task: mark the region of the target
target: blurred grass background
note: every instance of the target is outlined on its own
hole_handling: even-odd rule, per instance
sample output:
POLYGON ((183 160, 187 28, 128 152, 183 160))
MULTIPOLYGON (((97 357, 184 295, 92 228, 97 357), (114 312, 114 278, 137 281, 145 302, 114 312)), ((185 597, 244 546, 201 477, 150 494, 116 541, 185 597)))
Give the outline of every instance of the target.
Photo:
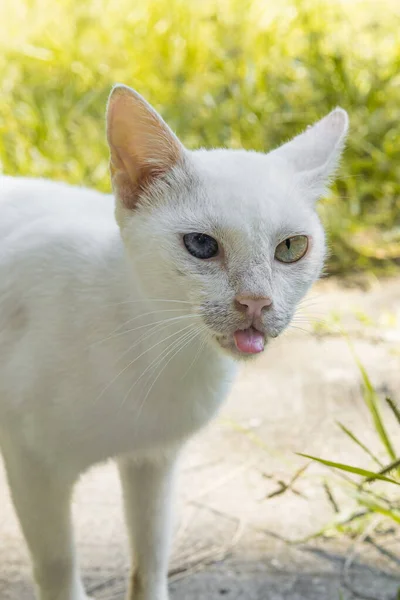
POLYGON ((104 133, 104 110, 109 89, 117 81, 134 86, 156 107, 188 147, 239 147, 268 151, 339 104, 348 110, 351 118, 351 134, 337 183, 320 208, 329 233, 332 250, 327 272, 342 275, 359 271, 388 272, 398 270, 400 263, 400 6, 399 0, 284 0, 274 3, 261 0, 2 0, 0 4, 0 171, 8 174, 42 176, 109 191, 108 156, 104 133))

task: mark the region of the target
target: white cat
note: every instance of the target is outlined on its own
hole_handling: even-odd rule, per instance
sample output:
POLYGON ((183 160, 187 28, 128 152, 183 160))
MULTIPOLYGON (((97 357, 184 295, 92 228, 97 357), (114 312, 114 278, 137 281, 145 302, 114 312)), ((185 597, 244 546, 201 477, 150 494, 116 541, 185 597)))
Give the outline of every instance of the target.
POLYGON ((320 274, 325 252, 324 233, 314 207, 339 159, 348 126, 346 111, 338 108, 296 138, 268 154, 225 150, 187 151, 154 110, 137 93, 124 86, 114 87, 108 105, 107 128, 116 211, 112 196, 40 180, 0 178, 0 440, 13 500, 31 555, 39 600, 82 600, 86 598, 75 557, 70 519, 70 499, 75 479, 87 468, 112 456, 120 467, 134 565, 129 600, 167 600, 167 551, 171 532, 170 504, 177 457, 184 442, 214 415, 227 393, 239 359, 256 355, 288 325, 300 299, 320 274))

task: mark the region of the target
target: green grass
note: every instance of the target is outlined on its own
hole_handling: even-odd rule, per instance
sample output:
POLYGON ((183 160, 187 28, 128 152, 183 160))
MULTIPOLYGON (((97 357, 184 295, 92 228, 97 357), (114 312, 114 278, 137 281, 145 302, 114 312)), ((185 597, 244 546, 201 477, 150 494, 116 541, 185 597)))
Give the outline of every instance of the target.
POLYGON ((2 0, 0 7, 0 170, 6 173, 49 177, 109 190, 107 151, 104 138, 104 108, 111 85, 118 80, 134 86, 154 104, 188 147, 213 146, 269 150, 339 104, 350 112, 352 128, 339 179, 321 207, 322 216, 328 227, 332 251, 327 271, 341 274, 356 270, 394 270, 400 262, 400 14, 397 0, 364 0, 360 1, 296 0, 272 3, 261 0, 144 0, 137 2, 130 0, 2 0))
POLYGON ((377 456, 362 440, 344 425, 338 421, 338 426, 351 442, 363 450, 368 457, 372 470, 367 470, 358 466, 343 464, 322 458, 301 454, 301 456, 311 459, 341 473, 344 477, 346 486, 350 494, 355 501, 355 508, 349 515, 346 510, 343 515, 335 502, 334 497, 329 487, 326 487, 330 499, 336 513, 335 521, 316 534, 321 535, 332 529, 346 533, 362 530, 365 525, 371 518, 378 515, 400 526, 400 504, 398 500, 398 496, 394 497, 387 488, 381 487, 377 489, 373 484, 383 481, 396 486, 400 486, 400 456, 397 451, 395 443, 398 439, 390 436, 388 432, 388 424, 389 418, 400 427, 400 409, 394 400, 390 398, 385 399, 389 412, 386 423, 382 415, 382 402, 371 381, 364 367, 350 344, 351 349, 360 372, 363 386, 363 399, 369 414, 371 426, 382 449, 382 458, 377 456), (348 477, 348 473, 358 476, 358 479, 348 477))

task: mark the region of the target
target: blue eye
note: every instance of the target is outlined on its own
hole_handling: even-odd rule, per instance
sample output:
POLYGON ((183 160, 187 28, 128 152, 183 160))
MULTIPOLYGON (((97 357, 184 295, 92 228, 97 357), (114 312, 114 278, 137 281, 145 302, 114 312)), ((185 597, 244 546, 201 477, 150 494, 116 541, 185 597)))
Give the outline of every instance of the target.
POLYGON ((219 250, 218 243, 214 238, 205 234, 199 233, 190 233, 183 236, 183 241, 186 248, 190 254, 196 258, 201 259, 209 259, 214 257, 217 255, 219 250))

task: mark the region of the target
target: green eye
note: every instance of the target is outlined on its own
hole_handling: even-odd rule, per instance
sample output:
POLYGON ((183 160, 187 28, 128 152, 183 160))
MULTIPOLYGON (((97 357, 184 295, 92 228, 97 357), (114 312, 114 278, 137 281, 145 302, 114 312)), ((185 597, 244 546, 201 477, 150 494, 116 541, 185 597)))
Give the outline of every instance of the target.
POLYGON ((308 237, 303 235, 299 235, 288 238, 279 244, 276 248, 275 254, 275 258, 279 261, 283 263, 292 263, 296 262, 302 258, 306 254, 308 247, 308 237))

